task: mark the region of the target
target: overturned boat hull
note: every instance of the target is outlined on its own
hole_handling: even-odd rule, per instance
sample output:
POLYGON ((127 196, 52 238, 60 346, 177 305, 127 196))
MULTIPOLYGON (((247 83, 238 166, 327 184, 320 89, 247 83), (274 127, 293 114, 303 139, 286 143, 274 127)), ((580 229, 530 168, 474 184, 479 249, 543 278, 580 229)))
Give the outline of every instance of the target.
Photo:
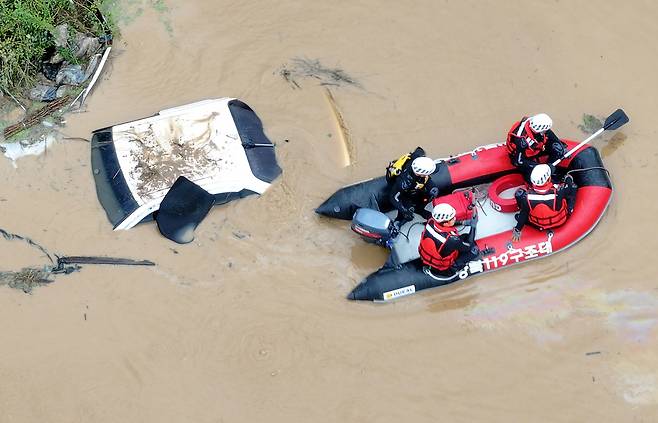
POLYGON ((91 162, 98 198, 115 230, 128 229, 141 222, 152 220, 166 194, 180 176, 187 178, 214 196, 215 204, 221 204, 253 194, 262 194, 282 171, 277 163, 272 142, 265 135, 261 121, 252 109, 240 100, 229 98, 202 101, 161 111, 154 116, 93 131, 91 143, 91 162))

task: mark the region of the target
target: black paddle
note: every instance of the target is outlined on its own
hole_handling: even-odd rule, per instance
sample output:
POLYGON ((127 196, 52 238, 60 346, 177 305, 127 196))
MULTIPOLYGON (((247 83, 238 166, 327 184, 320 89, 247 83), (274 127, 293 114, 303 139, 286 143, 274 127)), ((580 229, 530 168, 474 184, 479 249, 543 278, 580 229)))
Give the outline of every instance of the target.
POLYGON ((618 109, 607 117, 602 128, 601 128, 586 139, 570 150, 561 158, 555 161, 552 165, 556 166, 564 159, 570 156, 584 145, 593 139, 601 134, 606 130, 615 130, 619 128, 628 122, 629 122, 629 118, 622 109, 618 109))

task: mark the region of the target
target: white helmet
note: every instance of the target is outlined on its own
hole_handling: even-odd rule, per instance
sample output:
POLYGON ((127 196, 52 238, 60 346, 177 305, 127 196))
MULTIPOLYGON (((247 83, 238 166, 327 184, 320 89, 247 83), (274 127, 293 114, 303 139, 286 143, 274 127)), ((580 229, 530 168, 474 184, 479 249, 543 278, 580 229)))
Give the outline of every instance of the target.
POLYGON ((546 114, 542 113, 533 116, 529 118, 530 127, 534 132, 543 133, 547 131, 552 128, 552 119, 546 114))
POLYGON ((456 211, 452 205, 445 203, 440 203, 433 207, 432 214, 433 219, 440 223, 449 221, 456 217, 456 211))
POLYGON ((545 164, 537 164, 533 169, 531 173, 531 177, 530 178, 533 185, 538 186, 542 186, 546 184, 550 180, 551 176, 551 169, 549 165, 545 164))
POLYGON ((419 157, 414 159, 411 166, 413 171, 416 175, 423 176, 428 176, 432 174, 436 170, 436 166, 434 162, 431 158, 427 157, 419 157))

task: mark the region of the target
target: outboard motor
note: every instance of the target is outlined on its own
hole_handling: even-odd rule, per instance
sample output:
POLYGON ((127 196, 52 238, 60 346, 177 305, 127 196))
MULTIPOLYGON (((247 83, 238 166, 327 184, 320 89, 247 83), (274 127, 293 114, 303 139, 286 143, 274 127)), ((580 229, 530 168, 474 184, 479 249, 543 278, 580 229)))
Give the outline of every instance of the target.
POLYGON ((351 226, 352 230, 358 234, 367 242, 388 247, 389 241, 394 237, 396 230, 390 218, 384 214, 376 210, 365 208, 359 208, 356 212, 353 217, 351 226))

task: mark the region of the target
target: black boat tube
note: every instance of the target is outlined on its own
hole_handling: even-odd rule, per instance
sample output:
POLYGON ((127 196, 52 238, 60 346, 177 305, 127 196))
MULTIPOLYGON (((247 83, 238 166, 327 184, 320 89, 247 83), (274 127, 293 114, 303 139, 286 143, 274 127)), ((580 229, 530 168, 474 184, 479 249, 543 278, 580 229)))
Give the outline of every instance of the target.
MULTIPOLYGON (((318 214, 329 217, 346 220, 351 220, 357 209, 365 207, 371 208, 385 212, 389 211, 393 208, 388 197, 390 188, 387 183, 385 177, 382 176, 347 186, 337 191, 324 202, 315 210, 318 214)), ((436 171, 431 176, 432 181, 439 187, 440 192, 446 192, 453 184, 446 162, 438 162, 436 171)))

